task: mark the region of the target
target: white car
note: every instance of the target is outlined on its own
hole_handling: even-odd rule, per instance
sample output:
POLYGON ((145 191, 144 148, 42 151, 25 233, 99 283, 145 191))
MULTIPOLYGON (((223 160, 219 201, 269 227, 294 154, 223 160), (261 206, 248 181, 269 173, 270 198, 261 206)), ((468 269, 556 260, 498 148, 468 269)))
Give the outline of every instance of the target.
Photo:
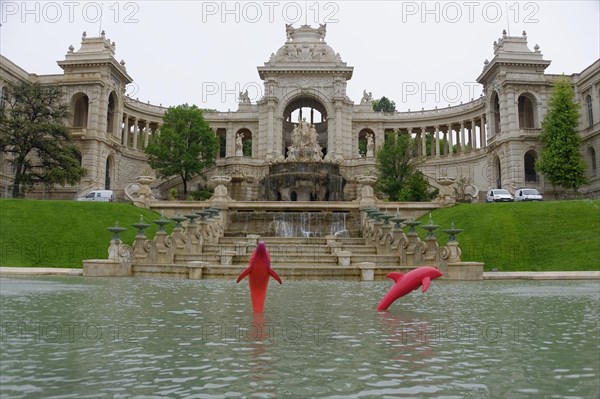
POLYGON ((509 191, 505 189, 492 189, 487 192, 486 197, 486 202, 511 202, 513 201, 513 197, 509 191))
POLYGON ((517 201, 542 201, 543 199, 542 195, 538 192, 538 190, 530 188, 521 188, 516 190, 514 200, 517 201))
POLYGON ((82 197, 77 198, 78 201, 89 201, 110 202, 115 202, 115 193, 111 190, 97 190, 93 191, 82 197))

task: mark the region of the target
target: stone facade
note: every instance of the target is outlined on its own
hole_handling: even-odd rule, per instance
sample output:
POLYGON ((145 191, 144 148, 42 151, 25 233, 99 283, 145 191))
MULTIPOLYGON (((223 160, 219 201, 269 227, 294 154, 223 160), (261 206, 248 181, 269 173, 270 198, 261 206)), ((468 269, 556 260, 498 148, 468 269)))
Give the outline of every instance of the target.
MULTIPOLYGON (((476 200, 481 200, 489 188, 502 187, 512 191, 523 186, 539 188, 549 199, 552 188, 533 167, 541 148, 538 138, 553 82, 558 76, 543 73, 551 61, 544 60, 537 44, 533 51, 528 48, 526 33, 518 37, 503 35, 494 44, 494 58, 486 63, 477 81, 483 86, 483 96, 468 103, 442 109, 392 113, 374 112, 371 106, 371 95, 366 90, 358 105, 346 95, 346 87, 354 72, 325 41, 326 27, 322 24, 319 28, 286 26, 287 41, 257 70, 264 83, 264 96, 254 105, 245 93, 241 93, 237 112, 205 111, 205 118, 220 139, 221 145, 217 166, 205 172, 206 177, 229 176, 228 193, 235 200, 259 200, 264 192, 263 184, 272 164, 286 162, 295 126, 303 120, 316 131, 316 143, 323 153, 322 161, 337 165, 344 180, 343 200, 358 200, 366 177, 376 174, 374 154, 383 143, 386 133, 396 130, 414 136, 424 162, 422 168, 433 186, 443 192, 448 190, 446 183, 465 177, 468 181, 466 192, 476 200), (241 151, 238 136, 243 142, 251 140, 250 153, 241 151)), ((0 88, 21 80, 62 86, 67 103, 72 107, 71 131, 80 150, 82 164, 90 173, 77 187, 58 187, 51 194, 33 190, 32 196, 72 198, 95 189, 114 189, 121 200, 139 176, 152 175, 143 152, 144 147, 159 133, 165 107, 140 102, 127 96, 127 85, 133 82, 123 62, 115 59, 115 45, 103 34, 99 37, 89 37, 84 33, 79 51, 70 46, 65 58, 57 63, 64 71, 62 75, 37 75, 26 72, 6 58, 1 58, 0 88)), ((600 179, 597 168, 600 145, 600 59, 582 71, 568 76, 573 83, 581 111, 579 131, 583 141, 581 150, 588 168, 589 184, 581 190, 589 196, 600 197, 600 179)), ((0 154, 0 196, 8 196, 11 170, 4 154, 0 154)), ((181 184, 177 179, 156 182, 155 193, 165 197, 168 190, 181 184)), ((192 189, 203 180, 192 181, 192 189)))

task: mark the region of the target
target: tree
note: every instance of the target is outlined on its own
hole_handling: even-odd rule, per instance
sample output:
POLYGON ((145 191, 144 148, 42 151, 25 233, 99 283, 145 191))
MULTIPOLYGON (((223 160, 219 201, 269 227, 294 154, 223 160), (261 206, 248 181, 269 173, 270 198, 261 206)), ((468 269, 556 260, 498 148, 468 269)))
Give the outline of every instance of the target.
POLYGON ((13 198, 22 197, 26 188, 38 183, 50 186, 56 184, 77 184, 87 173, 86 169, 81 167, 76 155, 78 149, 72 144, 70 132, 63 122, 69 115, 69 108, 63 101, 63 94, 59 88, 25 82, 8 86, 5 109, 0 110, 0 150, 13 155, 8 161, 12 166, 15 173, 13 181, 13 198))
POLYGON ((169 108, 163 116, 164 123, 155 142, 147 146, 146 152, 150 166, 159 173, 159 177, 166 178, 177 176, 181 177, 183 184, 183 195, 187 197, 187 184, 192 178, 206 168, 214 165, 219 145, 217 137, 203 117, 202 111, 194 105, 190 106, 185 104, 169 108))
POLYGON ((541 172, 555 185, 576 191, 582 185, 586 183, 585 170, 585 165, 580 151, 581 139, 577 132, 579 113, 579 105, 574 101, 575 95, 569 80, 564 76, 555 83, 549 103, 548 111, 542 123, 542 129, 539 139, 542 145, 539 159, 535 163, 536 169, 541 172))
POLYGON ((382 147, 377 153, 376 157, 377 161, 378 176, 378 181, 377 185, 379 190, 387 195, 391 201, 427 201, 431 199, 431 195, 429 191, 429 185, 421 172, 417 169, 419 160, 416 156, 416 145, 413 138, 404 134, 389 134, 386 138, 382 147))
POLYGON ((384 96, 380 99, 376 99, 372 101, 373 110, 379 112, 394 112, 396 111, 396 107, 395 102, 390 100, 384 96))

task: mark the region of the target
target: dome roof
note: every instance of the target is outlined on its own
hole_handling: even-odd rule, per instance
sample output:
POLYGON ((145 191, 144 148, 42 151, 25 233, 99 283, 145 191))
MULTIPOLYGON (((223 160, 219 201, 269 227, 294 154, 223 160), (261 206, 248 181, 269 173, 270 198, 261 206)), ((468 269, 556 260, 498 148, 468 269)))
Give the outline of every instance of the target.
POLYGON ((317 28, 313 28, 308 25, 304 25, 299 28, 293 28, 292 25, 286 25, 286 29, 287 41, 276 53, 272 54, 270 60, 264 66, 272 66, 284 64, 310 63, 325 64, 332 64, 338 66, 345 66, 341 59, 340 55, 335 53, 333 49, 325 42, 326 26, 322 24, 317 28))

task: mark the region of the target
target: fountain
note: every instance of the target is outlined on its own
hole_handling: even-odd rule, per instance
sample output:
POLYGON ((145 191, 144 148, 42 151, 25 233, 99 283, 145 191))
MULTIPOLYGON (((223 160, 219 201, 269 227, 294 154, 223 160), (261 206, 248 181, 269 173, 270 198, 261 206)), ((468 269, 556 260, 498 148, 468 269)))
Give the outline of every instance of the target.
POLYGON ((343 191, 345 183, 344 179, 339 173, 339 165, 333 163, 319 162, 302 162, 295 161, 275 164, 271 165, 269 169, 269 174, 262 180, 263 194, 263 198, 268 201, 338 201, 343 200, 343 191))
POLYGON ((317 142, 317 137, 315 128, 303 119, 296 124, 292 133, 292 143, 287 149, 287 158, 282 162, 272 164, 269 168, 269 174, 262 180, 263 194, 263 199, 269 201, 338 201, 343 200, 344 179, 340 174, 338 164, 323 161, 321 148, 317 142))
POLYGON ((227 236, 244 236, 248 231, 262 236, 281 237, 324 237, 328 235, 334 235, 338 237, 355 237, 359 236, 356 217, 348 212, 320 212, 314 211, 294 212, 280 210, 274 211, 228 212, 228 231, 227 236))
POLYGON ((427 230, 427 238, 431 238, 435 239, 435 236, 434 231, 440 227, 441 226, 433 224, 432 216, 430 212, 429 216, 429 220, 428 224, 421 226, 423 229, 427 230))
POLYGON ((118 235, 122 232, 126 231, 127 229, 123 227, 120 227, 118 221, 116 221, 115 224, 115 226, 109 227, 108 226, 107 230, 114 234, 112 240, 119 241, 120 241, 120 236, 118 235))
POLYGON ((449 235, 449 242, 457 241, 456 240, 456 235, 457 235, 464 230, 456 228, 453 221, 450 228, 442 230, 445 233, 449 235))
POLYGON ((136 235, 139 236, 145 236, 145 230, 151 225, 147 223, 144 220, 142 215, 140 215, 140 219, 138 223, 133 223, 132 226, 137 229, 137 231, 136 235))

